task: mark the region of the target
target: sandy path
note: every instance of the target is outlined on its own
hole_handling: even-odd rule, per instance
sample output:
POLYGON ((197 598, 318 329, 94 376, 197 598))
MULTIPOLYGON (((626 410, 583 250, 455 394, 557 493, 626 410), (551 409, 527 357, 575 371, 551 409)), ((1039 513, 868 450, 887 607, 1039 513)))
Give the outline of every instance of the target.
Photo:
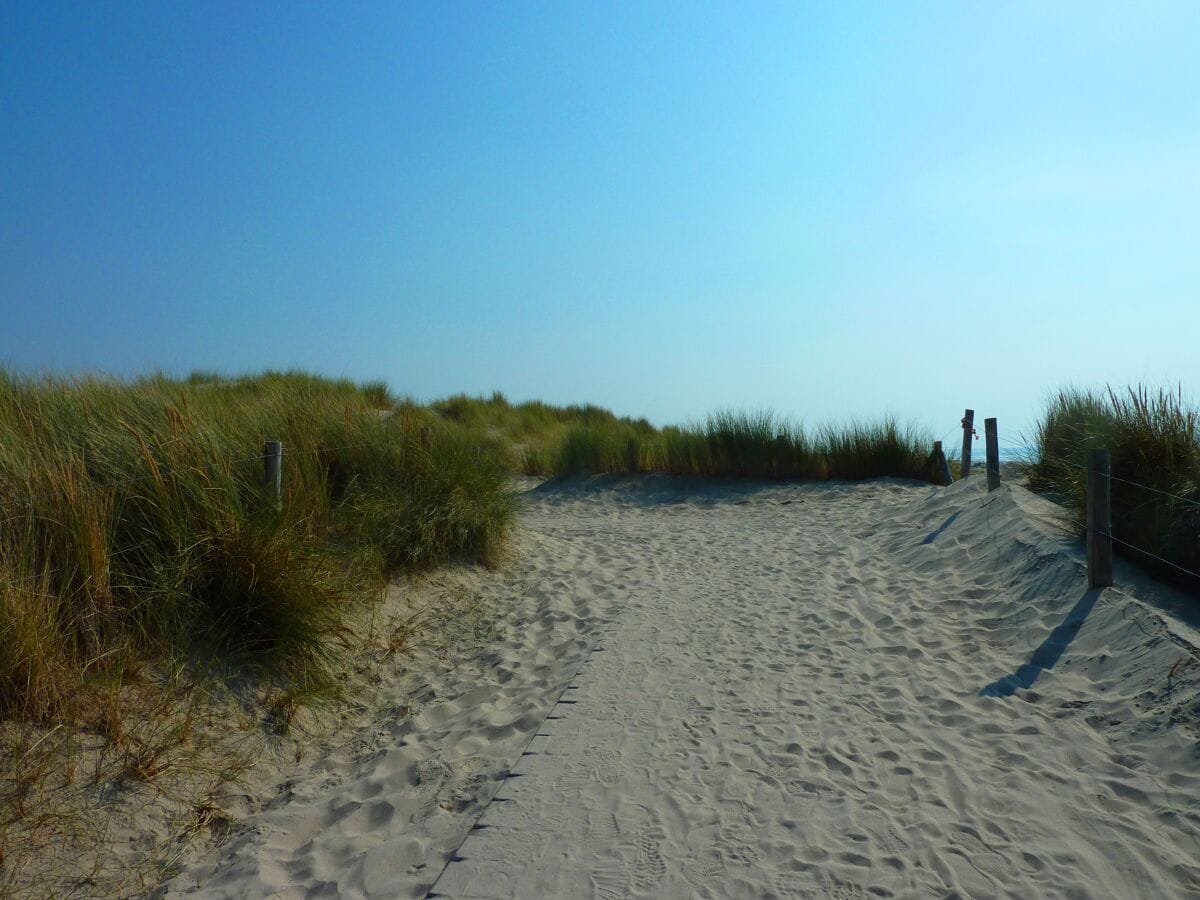
POLYGON ((984 495, 978 478, 946 490, 896 481, 840 485, 686 484, 647 477, 548 485, 527 494, 518 565, 501 574, 464 573, 467 587, 505 611, 488 649, 447 669, 413 717, 390 724, 361 754, 331 759, 260 816, 234 841, 175 879, 165 896, 247 897, 543 897, 1190 896, 1200 891, 1200 782, 1194 731, 1200 676, 1193 631, 1138 598, 1169 602, 1171 595, 1117 567, 1122 590, 1086 592, 1079 547, 1044 524, 1054 508, 1018 489, 984 495))
POLYGON ((1167 670, 1187 654, 1154 614, 1117 592, 1087 593, 1081 570, 1006 492, 986 499, 973 484, 944 493, 906 484, 710 489, 702 499, 649 487, 550 495, 529 523, 592 549, 628 593, 611 615, 596 649, 433 890, 455 897, 608 897, 1109 896, 1184 896, 1200 890, 1199 785, 1191 735, 1164 722, 1195 693, 1194 681, 1164 698, 1167 670))

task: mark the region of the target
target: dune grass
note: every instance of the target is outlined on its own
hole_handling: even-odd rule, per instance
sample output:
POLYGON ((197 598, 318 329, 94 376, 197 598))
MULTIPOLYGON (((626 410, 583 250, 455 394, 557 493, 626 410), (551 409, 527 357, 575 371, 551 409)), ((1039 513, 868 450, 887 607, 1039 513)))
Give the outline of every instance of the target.
POLYGON ((677 476, 812 480, 856 480, 886 476, 930 480, 931 474, 927 436, 887 418, 875 423, 853 423, 844 427, 826 426, 811 433, 768 412, 725 412, 710 415, 701 425, 681 428, 671 426, 660 431, 636 429, 624 423, 601 425, 576 425, 567 429, 552 471, 556 475, 588 473, 658 471, 677 476))
MULTIPOLYGON (((1109 449, 1112 455, 1111 498, 1114 536, 1193 572, 1200 572, 1200 476, 1200 412, 1184 400, 1181 391, 1156 390, 1140 385, 1118 390, 1062 389, 1051 398, 1036 431, 1035 457, 1029 470, 1030 487, 1059 497, 1082 522, 1086 514, 1086 451, 1090 448, 1109 449)), ((1137 562, 1157 577, 1200 593, 1200 580, 1116 542, 1114 551, 1137 562)))
POLYGON ((502 441, 504 461, 514 472, 535 476, 555 475, 570 432, 581 429, 582 434, 570 439, 573 443, 586 442, 591 437, 599 441, 617 440, 623 449, 628 437, 647 437, 656 431, 646 419, 619 417, 607 409, 591 404, 556 406, 536 400, 513 404, 499 391, 486 398, 457 395, 431 404, 430 409, 444 420, 484 431, 502 441))
POLYGON ((311 687, 327 678, 331 659, 352 642, 345 625, 349 605, 377 594, 391 571, 428 567, 456 557, 491 563, 501 550, 512 512, 497 441, 467 427, 450 426, 411 404, 397 406, 384 384, 360 386, 298 373, 274 373, 231 381, 200 372, 183 382, 155 376, 132 384, 100 379, 25 379, 0 373, 0 714, 48 723, 77 721, 93 714, 104 684, 143 661, 217 655, 258 678, 311 687), (280 439, 285 447, 282 512, 263 488, 261 449, 264 439, 280 439), (437 439, 424 446, 419 428, 436 425, 437 439))
POLYGON ((885 418, 875 422, 823 427, 810 432, 767 411, 718 411, 696 426, 655 428, 646 418, 621 417, 596 405, 553 406, 536 400, 513 405, 498 391, 488 398, 456 396, 431 404, 430 409, 443 420, 484 431, 507 444, 504 461, 512 471, 529 475, 557 477, 578 474, 658 472, 682 476, 817 480, 838 479, 855 480, 889 475, 933 481, 928 435, 885 418))

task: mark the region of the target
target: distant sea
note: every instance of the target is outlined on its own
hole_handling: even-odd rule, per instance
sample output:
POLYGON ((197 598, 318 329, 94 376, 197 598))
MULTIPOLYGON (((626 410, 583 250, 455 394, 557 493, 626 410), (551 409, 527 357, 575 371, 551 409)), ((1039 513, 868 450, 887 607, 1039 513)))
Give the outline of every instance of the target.
MULTIPOLYGON (((1030 461, 1036 453, 1032 448, 1011 447, 999 447, 1000 462, 1030 461)), ((986 458, 986 449, 982 440, 976 442, 972 452, 972 465, 983 465, 986 458)), ((961 451, 961 447, 951 445, 948 449, 957 457, 961 451)))

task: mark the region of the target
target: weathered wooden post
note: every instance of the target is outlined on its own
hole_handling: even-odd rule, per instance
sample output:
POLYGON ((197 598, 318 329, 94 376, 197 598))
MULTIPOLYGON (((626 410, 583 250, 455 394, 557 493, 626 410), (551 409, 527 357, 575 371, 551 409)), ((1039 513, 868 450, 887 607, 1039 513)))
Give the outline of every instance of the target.
POLYGON ((946 456, 943 450, 943 442, 939 440, 934 442, 933 460, 934 466, 934 470, 940 484, 946 486, 952 484, 953 480, 946 456))
POLYGON ((627 470, 631 473, 637 473, 640 471, 638 447, 638 443, 635 438, 631 438, 627 441, 626 452, 626 458, 627 470))
POLYGON ((276 511, 282 511, 282 468, 281 463, 283 450, 281 441, 270 440, 265 442, 263 450, 264 458, 264 479, 268 492, 273 492, 276 511))
POLYGON ((1111 456, 1108 450, 1088 449, 1087 454, 1087 542, 1088 582, 1090 588, 1106 587, 1113 585, 1113 569, 1111 523, 1111 456))
POLYGON ((989 492, 999 488, 1001 483, 1000 466, 998 454, 998 443, 997 418, 985 418, 985 440, 987 487, 989 492))
POLYGON ((963 437, 960 478, 969 477, 971 465, 972 443, 975 432, 973 425, 974 410, 966 409, 965 414, 961 422, 963 430, 963 437))
POLYGON ((431 448, 432 444, 432 429, 428 426, 422 426, 420 429, 420 442, 422 447, 427 450, 431 448))

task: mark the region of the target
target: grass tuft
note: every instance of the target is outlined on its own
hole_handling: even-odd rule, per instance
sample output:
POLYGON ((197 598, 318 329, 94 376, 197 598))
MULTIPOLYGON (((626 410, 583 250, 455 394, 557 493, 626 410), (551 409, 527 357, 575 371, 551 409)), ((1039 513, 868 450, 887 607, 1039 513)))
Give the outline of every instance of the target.
MULTIPOLYGON (((1140 384, 1121 391, 1109 388, 1102 392, 1068 387, 1051 396, 1037 430, 1035 458, 1029 470, 1030 487, 1054 495, 1072 508, 1080 522, 1086 517, 1086 451, 1090 448, 1109 449, 1112 454, 1111 500, 1114 536, 1194 572, 1200 572, 1200 505, 1200 412, 1184 400, 1180 390, 1152 390, 1140 384), (1134 482, 1165 493, 1158 493, 1126 482, 1134 482)), ((1115 551, 1138 562, 1156 576, 1193 592, 1200 592, 1200 580, 1117 543, 1115 551)))

